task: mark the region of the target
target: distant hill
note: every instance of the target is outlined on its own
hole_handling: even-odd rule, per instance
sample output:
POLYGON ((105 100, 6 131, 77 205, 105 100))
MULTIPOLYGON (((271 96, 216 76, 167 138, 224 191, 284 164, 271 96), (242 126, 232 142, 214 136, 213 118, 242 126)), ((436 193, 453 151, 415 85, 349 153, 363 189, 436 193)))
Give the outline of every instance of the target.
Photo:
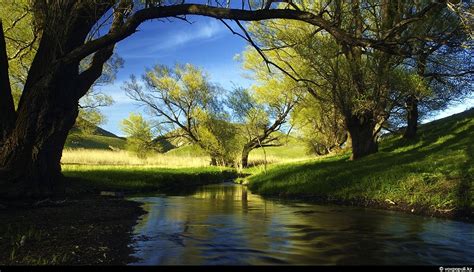
POLYGON ((115 138, 126 139, 125 137, 120 137, 116 135, 115 134, 108 131, 99 127, 96 127, 96 129, 94 133, 94 135, 104 136, 109 137, 115 138))
POLYGON ((79 129, 75 128, 71 129, 65 144, 65 148, 73 148, 96 149, 125 149, 126 138, 120 137, 106 130, 99 127, 97 127, 92 135, 84 134, 79 129))
POLYGON ((160 144, 162 146, 163 150, 163 152, 167 152, 171 150, 176 148, 176 146, 169 140, 161 136, 156 138, 153 141, 154 144, 160 144))
MULTIPOLYGON (((125 137, 120 137, 100 127, 96 127, 95 131, 91 134, 86 134, 76 128, 71 129, 71 130, 66 141, 65 148, 69 148, 98 149, 107 149, 111 150, 116 149, 125 149, 126 139, 125 137)), ((160 143, 163 147, 165 152, 177 148, 174 144, 168 140, 162 137, 158 137, 153 140, 156 144, 160 143)))

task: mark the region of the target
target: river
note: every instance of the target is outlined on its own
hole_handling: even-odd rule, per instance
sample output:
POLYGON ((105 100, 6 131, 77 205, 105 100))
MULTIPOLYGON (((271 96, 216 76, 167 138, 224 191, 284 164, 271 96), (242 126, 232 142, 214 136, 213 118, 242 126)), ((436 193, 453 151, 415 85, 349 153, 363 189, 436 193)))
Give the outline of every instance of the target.
POLYGON ((134 239, 132 246, 139 261, 130 265, 162 265, 185 264, 212 265, 287 264, 344 265, 459 265, 472 263, 474 259, 474 224, 443 219, 431 218, 397 212, 341 206, 318 205, 291 201, 267 200, 248 191, 245 186, 227 183, 200 187, 195 193, 185 196, 157 196, 133 197, 132 200, 141 202, 148 213, 142 216, 133 231, 134 239))

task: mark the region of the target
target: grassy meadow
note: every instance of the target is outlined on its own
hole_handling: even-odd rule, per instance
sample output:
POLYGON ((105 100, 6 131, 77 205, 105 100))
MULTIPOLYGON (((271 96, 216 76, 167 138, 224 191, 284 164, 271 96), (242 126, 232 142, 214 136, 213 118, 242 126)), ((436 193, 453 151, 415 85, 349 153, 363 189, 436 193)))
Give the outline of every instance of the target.
MULTIPOLYGON (((209 166, 211 158, 196 146, 184 146, 173 149, 165 153, 156 153, 141 159, 135 154, 123 150, 126 141, 120 138, 102 135, 85 135, 76 133, 69 136, 61 161, 64 175, 73 181, 69 187, 74 192, 109 190, 133 192, 160 192, 183 191, 198 185, 214 183, 236 178, 241 170, 229 168, 209 166), (81 148, 73 148, 74 144, 81 148)), ((304 148, 294 141, 284 146, 265 148, 266 157, 262 149, 251 152, 249 159, 250 165, 260 165, 251 169, 257 170, 264 167, 265 157, 268 164, 286 163, 310 158, 304 154, 304 148)))
POLYGON ((410 141, 405 140, 399 135, 383 136, 378 153, 356 161, 349 161, 350 153, 317 157, 306 155, 304 147, 296 138, 291 138, 284 146, 253 150, 250 154, 249 162, 252 167, 245 169, 234 169, 209 166, 210 158, 201 150, 193 146, 185 146, 173 149, 163 154, 155 154, 143 159, 122 149, 125 143, 124 139, 105 136, 75 136, 75 144, 79 143, 84 148, 66 148, 63 153, 62 162, 63 174, 82 186, 99 190, 109 189, 141 192, 152 191, 168 191, 173 188, 183 188, 226 180, 240 176, 237 181, 247 183, 252 191, 261 195, 296 198, 306 198, 321 201, 349 203, 360 205, 388 207, 422 213, 443 214, 464 213, 473 209, 474 145, 474 109, 463 113, 432 122, 421 126, 417 139, 410 141), (112 151, 106 143, 115 143, 117 147, 112 151))
MULTIPOLYGON (((124 139, 98 135, 91 135, 73 134, 69 136, 65 149, 64 149, 61 163, 66 166, 69 165, 113 165, 136 166, 148 166, 168 168, 199 167, 205 167, 209 166, 210 158, 205 152, 198 147, 189 145, 172 149, 165 153, 157 153, 147 156, 147 158, 140 158, 134 154, 124 150, 126 141, 124 139), (74 149, 72 143, 80 147, 74 149)), ((283 146, 260 148, 253 150, 249 156, 249 165, 263 165, 266 159, 267 164, 284 163, 306 160, 315 157, 306 154, 304 146, 300 143, 294 137, 289 142, 283 146)))

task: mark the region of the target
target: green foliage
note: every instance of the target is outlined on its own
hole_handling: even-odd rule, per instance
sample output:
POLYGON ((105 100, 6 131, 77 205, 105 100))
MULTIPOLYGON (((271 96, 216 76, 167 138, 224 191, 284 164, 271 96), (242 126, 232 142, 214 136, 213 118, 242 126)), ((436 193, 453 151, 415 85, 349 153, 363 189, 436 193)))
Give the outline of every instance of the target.
POLYGON ((324 155, 334 151, 340 151, 343 145, 347 140, 347 131, 345 126, 344 119, 334 106, 334 105, 322 102, 311 96, 308 96, 300 101, 292 115, 292 122, 301 135, 306 147, 307 153, 310 154, 324 155))
POLYGON ((161 99, 161 103, 171 102, 176 103, 176 110, 189 110, 189 114, 193 114, 195 109, 203 109, 214 106, 217 88, 216 86, 209 82, 208 75, 204 73, 201 69, 190 64, 186 64, 182 65, 178 64, 173 68, 163 65, 156 65, 152 70, 148 70, 144 78, 149 87, 152 87, 154 92, 158 93, 161 99))
MULTIPOLYGON (((2 5, 0 9, 0 17, 4 26, 7 45, 7 53, 10 58, 9 63, 9 72, 15 107, 17 107, 20 100, 27 77, 29 68, 36 53, 41 34, 35 29, 34 16, 28 0, 16 0, 9 4, 2 5)), ((94 91, 92 87, 91 90, 80 101, 81 106, 75 127, 87 134, 92 134, 96 127, 106 122, 105 116, 101 113, 99 108, 105 106, 109 106, 113 104, 113 100, 110 96, 94 91)), ((93 86, 112 83, 115 79, 116 74, 119 68, 123 67, 123 60, 118 55, 114 54, 105 64, 103 73, 93 86)), ((90 64, 92 59, 92 55, 81 62, 81 70, 85 70, 90 64)))
POLYGON ((197 130, 197 134, 200 140, 200 146, 205 150, 206 150, 211 157, 218 165, 225 166, 229 166, 234 165, 238 157, 242 145, 239 138, 237 127, 221 116, 211 114, 207 114, 204 112, 200 112, 197 117, 199 125, 197 130))
POLYGON ((79 115, 75 123, 75 128, 77 128, 82 133, 86 135, 92 135, 95 131, 98 126, 102 124, 106 121, 106 117, 99 111, 96 109, 79 109, 79 115))
POLYGON ((0 8, 0 17, 2 21, 5 32, 7 49, 7 53, 10 58, 8 65, 10 78, 15 104, 17 107, 22 90, 28 74, 28 70, 33 60, 39 40, 35 32, 33 21, 33 14, 29 7, 30 1, 26 0, 15 0, 14 3, 8 4, 2 4, 0 8))
POLYGON ((387 199, 395 202, 439 212, 454 210, 458 211, 474 208, 472 181, 474 177, 474 164, 472 160, 474 156, 474 109, 421 126, 419 138, 414 141, 405 140, 399 135, 392 135, 382 140, 380 152, 357 161, 348 161, 349 153, 306 162, 272 166, 267 174, 261 173, 250 177, 250 186, 252 190, 260 194, 268 195, 305 196, 314 196, 329 200, 358 201, 368 202, 372 201, 383 202, 387 199))
MULTIPOLYGON (((374 49, 364 50, 349 43, 342 42, 329 33, 324 31, 315 26, 296 21, 278 20, 249 23, 249 30, 255 41, 265 50, 259 53, 251 46, 243 54, 245 67, 254 70, 256 77, 268 81, 284 76, 297 80, 318 101, 315 108, 305 110, 313 115, 311 119, 299 118, 299 128, 312 123, 314 133, 307 131, 309 145, 319 153, 329 146, 334 146, 328 140, 340 138, 333 135, 341 135, 339 125, 331 125, 356 118, 369 124, 375 135, 389 117, 392 124, 406 123, 405 99, 414 95, 420 104, 421 117, 427 112, 443 108, 452 100, 463 95, 463 91, 473 89, 462 82, 467 80, 457 80, 449 77, 438 80, 431 77, 429 81, 423 78, 425 72, 450 72, 456 74, 456 66, 466 71, 472 70, 472 63, 464 53, 457 49, 463 36, 454 31, 459 25, 459 19, 453 12, 441 8, 428 13, 426 19, 407 26, 405 35, 416 35, 428 33, 439 40, 415 44, 418 51, 429 55, 441 47, 438 57, 429 59, 424 72, 417 76, 417 70, 411 68, 416 60, 390 54, 374 49), (281 68, 284 72, 270 64, 271 74, 259 54, 264 53, 267 59, 281 68), (328 112, 339 121, 335 122, 316 112, 328 112), (449 48, 443 46, 443 39, 448 39, 451 44, 449 48), (441 40, 440 47, 432 46, 441 40), (452 39, 445 33, 453 33, 452 39), (452 60, 457 59, 458 65, 452 60)), ((419 9, 428 3, 424 1, 415 3, 403 1, 367 2, 356 9, 350 2, 338 1, 304 1, 296 3, 301 9, 317 12, 323 8, 328 11, 327 15, 337 19, 337 26, 353 36, 381 38, 402 18, 410 16, 414 8, 419 9)))
POLYGON ((153 135, 152 131, 151 126, 140 114, 131 113, 128 119, 122 120, 121 127, 122 131, 127 135, 127 140, 126 149, 136 154, 140 158, 146 158, 148 154, 154 151, 158 151, 156 147, 153 144, 153 135))
POLYGON ((95 131, 97 127, 105 123, 106 119, 105 115, 101 112, 99 108, 112 105, 115 102, 111 96, 98 92, 93 89, 91 89, 85 96, 81 98, 80 102, 79 113, 74 127, 83 133, 87 135, 92 135, 95 131))
MULTIPOLYGON (((122 58, 115 54, 106 62, 103 68, 103 73, 86 94, 86 95, 81 98, 79 102, 79 113, 75 123, 74 127, 78 129, 83 133, 91 136, 95 131, 97 127, 107 122, 105 115, 100 110, 100 108, 110 106, 115 102, 112 97, 96 90, 95 86, 110 84, 114 82, 118 69, 122 68, 124 62, 122 58)), ((90 56, 81 62, 80 68, 85 71, 92 62, 92 57, 90 56)))

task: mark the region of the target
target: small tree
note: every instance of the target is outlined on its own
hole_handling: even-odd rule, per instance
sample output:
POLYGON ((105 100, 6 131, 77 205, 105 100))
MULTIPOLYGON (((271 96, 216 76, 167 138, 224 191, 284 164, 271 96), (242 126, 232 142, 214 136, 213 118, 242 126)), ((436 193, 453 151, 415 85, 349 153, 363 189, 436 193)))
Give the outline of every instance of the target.
POLYGON ((254 149, 281 145, 281 138, 275 133, 282 130, 282 126, 286 123, 290 113, 297 101, 297 99, 292 90, 287 90, 288 86, 286 86, 281 82, 275 80, 271 80, 260 86, 255 86, 253 91, 241 88, 236 88, 227 99, 228 106, 232 109, 234 117, 239 124, 240 132, 243 144, 240 161, 242 167, 247 167, 249 154, 254 149))
POLYGON ((127 119, 122 120, 121 125, 121 129, 127 135, 127 140, 126 149, 134 153, 140 158, 146 158, 153 150, 157 150, 153 144, 153 135, 150 123, 145 120, 140 114, 131 113, 127 119))
POLYGON ((211 156, 211 165, 230 166, 236 165, 237 158, 242 146, 242 142, 239 136, 239 131, 236 125, 231 123, 226 115, 227 114, 210 114, 202 111, 197 115, 198 125, 197 134, 200 140, 200 146, 211 156))
POLYGON ((148 112, 160 126, 163 135, 168 138, 184 138, 190 143, 197 145, 207 152, 211 156, 211 165, 217 165, 219 161, 227 165, 232 163, 228 160, 232 155, 226 153, 230 150, 227 143, 232 141, 231 125, 227 121, 223 110, 220 106, 219 95, 223 90, 210 82, 206 73, 199 68, 189 64, 181 65, 177 64, 174 68, 162 65, 157 65, 152 69, 147 70, 142 76, 143 82, 139 83, 133 74, 130 81, 123 84, 128 96, 146 108, 148 112))

